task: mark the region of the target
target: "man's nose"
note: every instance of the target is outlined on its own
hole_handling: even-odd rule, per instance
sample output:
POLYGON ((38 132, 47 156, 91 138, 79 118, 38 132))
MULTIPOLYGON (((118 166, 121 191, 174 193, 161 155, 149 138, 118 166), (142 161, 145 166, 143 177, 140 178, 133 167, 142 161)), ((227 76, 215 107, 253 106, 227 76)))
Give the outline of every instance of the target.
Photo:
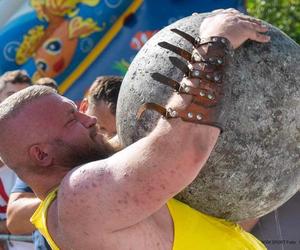
POLYGON ((81 113, 79 111, 78 116, 80 121, 83 125, 84 126, 87 128, 89 128, 95 126, 97 123, 97 118, 93 116, 85 115, 87 114, 81 113))

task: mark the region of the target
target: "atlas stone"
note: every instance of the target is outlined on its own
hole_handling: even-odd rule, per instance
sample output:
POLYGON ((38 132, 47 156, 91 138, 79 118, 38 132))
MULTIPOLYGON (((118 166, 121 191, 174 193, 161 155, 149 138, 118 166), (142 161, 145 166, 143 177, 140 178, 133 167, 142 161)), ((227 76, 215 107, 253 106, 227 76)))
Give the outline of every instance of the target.
MULTIPOLYGON (((271 37, 271 43, 263 44, 248 41, 236 51, 227 68, 224 78, 224 97, 221 118, 224 122, 224 129, 208 161, 192 184, 180 193, 177 198, 196 209, 215 216, 236 221, 262 216, 277 208, 293 196, 300 187, 300 46, 278 29, 268 24, 271 29, 267 32, 271 37)), ((173 89, 154 80, 150 74, 158 72, 179 82, 183 79, 183 73, 171 63, 169 57, 177 57, 182 60, 180 56, 159 46, 159 42, 165 41, 191 52, 193 46, 184 39, 170 30, 176 28, 194 36, 198 36, 198 31, 201 23, 208 14, 193 14, 164 28, 145 44, 131 64, 122 84, 117 107, 117 121, 118 133, 123 145, 129 145, 148 134, 155 126, 160 115, 154 111, 146 111, 139 121, 136 116, 139 107, 146 102, 153 102, 162 105, 166 105, 169 97, 174 93, 173 89)))

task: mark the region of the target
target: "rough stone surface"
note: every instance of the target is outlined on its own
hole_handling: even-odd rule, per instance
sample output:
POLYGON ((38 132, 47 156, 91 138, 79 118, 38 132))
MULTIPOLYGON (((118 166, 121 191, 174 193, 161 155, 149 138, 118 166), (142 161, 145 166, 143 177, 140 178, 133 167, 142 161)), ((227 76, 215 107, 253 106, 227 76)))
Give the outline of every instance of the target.
MULTIPOLYGON (((287 201, 300 187, 300 46, 275 27, 270 26, 271 43, 263 44, 248 42, 236 51, 234 58, 226 71, 224 82, 226 87, 222 117, 225 121, 225 128, 209 160, 199 175, 190 186, 180 193, 177 198, 197 209, 209 214, 235 221, 264 215, 287 201)), ((155 35, 142 49, 133 61, 125 78, 120 93, 117 114, 118 133, 124 145, 129 145, 150 132, 154 127, 159 117, 155 112, 148 111, 139 122, 136 118, 136 113, 140 105, 146 102, 154 102, 165 105, 168 99, 173 93, 172 89, 157 82, 151 78, 150 73, 159 72, 180 82, 183 74, 171 64, 168 57, 177 55, 158 46, 158 42, 167 41, 191 52, 192 46, 182 38, 169 30, 175 27, 193 35, 197 35, 200 23, 207 14, 201 14, 185 18, 165 28, 155 35)))

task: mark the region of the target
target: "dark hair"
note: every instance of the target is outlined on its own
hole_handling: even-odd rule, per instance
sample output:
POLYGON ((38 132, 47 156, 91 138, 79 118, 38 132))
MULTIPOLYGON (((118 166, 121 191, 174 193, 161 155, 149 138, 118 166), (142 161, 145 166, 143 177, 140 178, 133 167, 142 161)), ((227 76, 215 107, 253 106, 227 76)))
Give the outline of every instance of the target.
POLYGON ((34 83, 37 85, 41 85, 50 87, 56 90, 57 91, 58 91, 58 87, 57 83, 54 79, 47 77, 43 77, 39 79, 34 83))
POLYGON ((116 112, 116 108, 118 96, 123 78, 118 76, 102 76, 97 78, 91 86, 88 92, 86 97, 88 98, 89 102, 96 105, 98 102, 103 101, 108 103, 110 107, 112 113, 115 114, 116 112))

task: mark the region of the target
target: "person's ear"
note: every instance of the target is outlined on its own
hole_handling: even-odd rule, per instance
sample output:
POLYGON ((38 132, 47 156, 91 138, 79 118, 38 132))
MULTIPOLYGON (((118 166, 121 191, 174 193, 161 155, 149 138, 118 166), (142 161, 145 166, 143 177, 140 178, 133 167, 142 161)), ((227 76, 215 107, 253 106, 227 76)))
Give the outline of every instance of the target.
POLYGON ((32 160, 37 164, 41 166, 47 166, 51 165, 52 161, 52 157, 49 153, 47 149, 48 149, 48 146, 45 144, 35 144, 37 145, 32 145, 29 150, 29 155, 32 160))
POLYGON ((88 105, 88 101, 87 98, 84 98, 81 102, 79 107, 79 111, 83 113, 85 113, 87 111, 89 103, 88 105))

